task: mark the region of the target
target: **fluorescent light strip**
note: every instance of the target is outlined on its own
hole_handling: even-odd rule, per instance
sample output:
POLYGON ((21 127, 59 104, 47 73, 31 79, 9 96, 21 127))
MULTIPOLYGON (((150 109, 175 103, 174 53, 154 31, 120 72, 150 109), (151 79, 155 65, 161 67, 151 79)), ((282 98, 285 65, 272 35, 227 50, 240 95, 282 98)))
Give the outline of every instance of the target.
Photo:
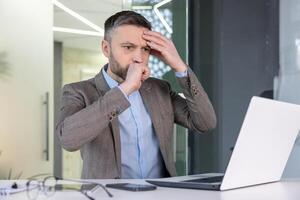
POLYGON ((152 8, 152 6, 132 6, 132 9, 135 10, 151 10, 152 8))
POLYGON ((103 37, 103 34, 100 33, 95 31, 89 31, 77 29, 73 29, 61 27, 53 27, 53 31, 58 32, 70 33, 84 35, 95 36, 99 37, 103 37))
POLYGON ((153 9, 156 14, 162 23, 165 27, 168 32, 172 34, 172 30, 171 28, 165 20, 159 11, 158 8, 165 4, 166 4, 172 1, 173 0, 165 0, 153 6, 153 9))
POLYGON ((83 17, 74 11, 68 8, 64 5, 56 0, 52 0, 52 3, 56 6, 63 10, 67 13, 79 20, 88 26, 97 31, 102 35, 104 35, 104 30, 100 27, 93 23, 87 19, 83 17))

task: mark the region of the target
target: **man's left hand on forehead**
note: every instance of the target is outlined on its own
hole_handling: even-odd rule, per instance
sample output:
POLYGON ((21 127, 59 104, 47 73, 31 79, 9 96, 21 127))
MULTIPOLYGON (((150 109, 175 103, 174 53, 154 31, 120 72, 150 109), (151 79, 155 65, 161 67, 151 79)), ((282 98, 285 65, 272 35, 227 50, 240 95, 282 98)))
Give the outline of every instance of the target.
POLYGON ((143 37, 147 42, 147 46, 148 44, 155 54, 152 54, 162 60, 174 70, 177 71, 185 71, 187 67, 185 63, 183 62, 178 53, 175 46, 172 41, 164 36, 160 33, 152 31, 144 31, 143 37))

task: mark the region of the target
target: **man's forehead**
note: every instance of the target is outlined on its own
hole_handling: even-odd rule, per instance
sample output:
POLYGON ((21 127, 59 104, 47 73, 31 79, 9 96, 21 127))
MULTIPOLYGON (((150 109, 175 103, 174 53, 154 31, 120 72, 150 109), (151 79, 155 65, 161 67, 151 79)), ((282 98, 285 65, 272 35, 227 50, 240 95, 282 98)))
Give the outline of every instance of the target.
POLYGON ((115 29, 114 30, 112 34, 112 41, 115 41, 119 43, 129 42, 134 44, 138 44, 143 43, 144 46, 146 43, 146 42, 142 37, 143 33, 148 30, 148 29, 144 27, 140 27, 132 25, 123 25, 121 26, 120 26, 115 29))

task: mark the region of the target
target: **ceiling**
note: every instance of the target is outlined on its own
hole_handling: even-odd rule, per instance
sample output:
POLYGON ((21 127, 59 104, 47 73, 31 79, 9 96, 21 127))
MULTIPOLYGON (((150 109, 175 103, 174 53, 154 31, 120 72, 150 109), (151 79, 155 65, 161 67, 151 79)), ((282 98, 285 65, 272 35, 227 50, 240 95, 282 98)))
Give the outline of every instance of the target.
MULTIPOLYGON (((104 29, 104 21, 110 16, 116 12, 123 10, 123 0, 67 0, 57 0, 61 3, 68 8, 74 11, 83 17, 94 23, 104 29)), ((82 35, 78 34, 61 32, 54 32, 54 40, 62 42, 64 47, 78 48, 83 49, 94 51, 100 51, 100 43, 103 37, 97 36, 82 35)), ((91 31, 96 31, 60 8, 54 5, 53 7, 54 11, 54 26, 67 28, 84 30, 91 31)))

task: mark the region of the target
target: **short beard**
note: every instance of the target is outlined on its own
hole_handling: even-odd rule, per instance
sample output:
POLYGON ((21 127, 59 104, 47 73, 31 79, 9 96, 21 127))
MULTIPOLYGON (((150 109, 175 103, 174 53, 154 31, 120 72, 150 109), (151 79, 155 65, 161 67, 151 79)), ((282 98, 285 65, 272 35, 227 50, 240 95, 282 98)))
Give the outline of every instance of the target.
POLYGON ((123 68, 120 64, 114 57, 112 53, 111 52, 109 59, 109 65, 111 72, 112 72, 116 75, 122 79, 123 79, 123 81, 126 79, 127 73, 129 66, 124 67, 123 68))

